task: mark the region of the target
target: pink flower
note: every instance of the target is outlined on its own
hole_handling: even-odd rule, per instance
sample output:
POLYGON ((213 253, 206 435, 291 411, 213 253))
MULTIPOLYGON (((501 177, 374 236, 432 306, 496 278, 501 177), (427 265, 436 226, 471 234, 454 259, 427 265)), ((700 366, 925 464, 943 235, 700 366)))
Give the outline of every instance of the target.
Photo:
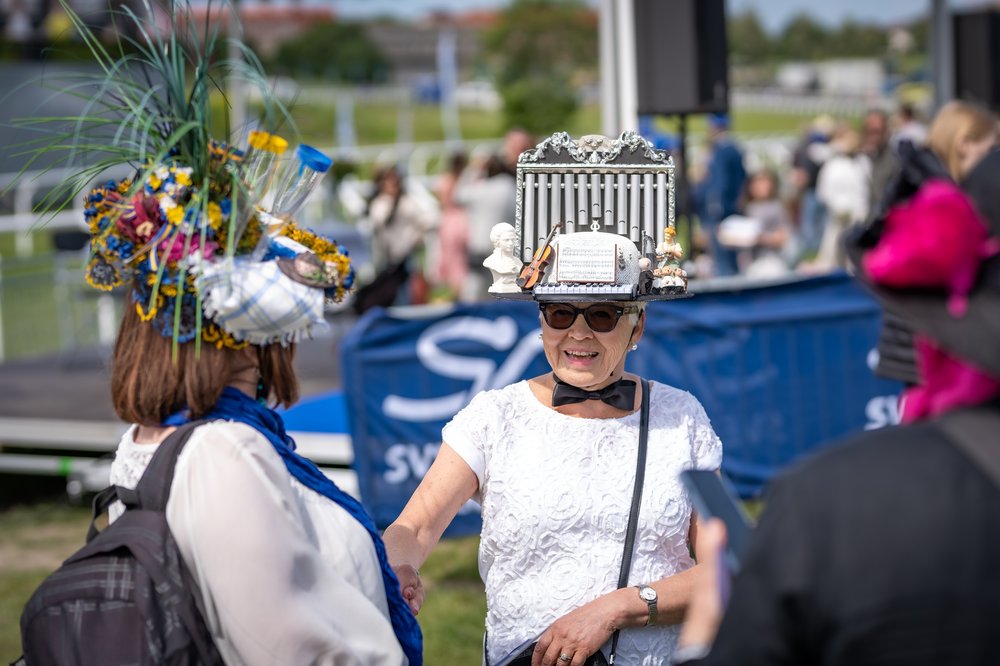
POLYGON ((215 253, 219 246, 215 241, 206 241, 204 247, 200 247, 201 241, 200 233, 197 232, 191 237, 186 256, 184 252, 185 246, 187 242, 186 237, 182 232, 173 237, 172 245, 170 238, 161 241, 158 245, 158 253, 161 258, 169 246, 169 253, 166 258, 166 261, 173 262, 185 257, 198 255, 200 249, 202 258, 209 258, 215 253))

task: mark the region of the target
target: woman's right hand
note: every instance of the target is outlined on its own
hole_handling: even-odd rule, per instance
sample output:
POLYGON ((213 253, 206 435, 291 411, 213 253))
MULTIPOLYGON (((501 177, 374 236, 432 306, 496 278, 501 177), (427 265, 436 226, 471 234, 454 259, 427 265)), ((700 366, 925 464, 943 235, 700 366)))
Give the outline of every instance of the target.
POLYGON ((399 581, 401 594, 408 605, 413 614, 417 615, 425 600, 425 592, 422 580, 417 569, 408 564, 403 564, 392 567, 399 581))

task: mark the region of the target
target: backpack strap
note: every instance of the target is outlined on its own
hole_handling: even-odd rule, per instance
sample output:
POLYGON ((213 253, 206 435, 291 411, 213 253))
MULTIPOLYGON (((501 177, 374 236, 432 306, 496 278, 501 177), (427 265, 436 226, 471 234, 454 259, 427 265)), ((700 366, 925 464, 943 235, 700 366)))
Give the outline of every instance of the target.
POLYGON ((937 420, 937 425, 947 436, 953 445, 961 451, 1000 489, 1000 449, 996 437, 1000 429, 1000 415, 994 401, 986 405, 953 411, 946 414, 937 420))
POLYGON ((109 486, 95 495, 92 505, 92 518, 86 537, 87 544, 100 533, 96 520, 109 511, 110 506, 119 499, 128 510, 141 508, 164 511, 171 487, 177 457, 186 444, 195 427, 206 422, 202 420, 180 426, 163 441, 158 447, 135 489, 114 485, 109 486))
POLYGON ((165 511, 174 475, 177 458, 187 443, 195 428, 205 423, 205 419, 187 423, 179 427, 161 442, 142 475, 133 493, 118 493, 127 507, 156 511, 165 511))

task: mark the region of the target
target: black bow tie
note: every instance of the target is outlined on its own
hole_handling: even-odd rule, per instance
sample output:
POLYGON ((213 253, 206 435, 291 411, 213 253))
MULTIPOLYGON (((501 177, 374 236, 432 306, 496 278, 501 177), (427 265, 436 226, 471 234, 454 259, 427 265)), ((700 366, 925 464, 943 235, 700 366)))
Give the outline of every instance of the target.
POLYGON ((591 399, 600 400, 611 406, 624 411, 632 411, 634 407, 636 381, 621 379, 601 389, 590 391, 565 383, 553 375, 555 380, 555 385, 552 395, 552 406, 557 406, 576 403, 591 399))

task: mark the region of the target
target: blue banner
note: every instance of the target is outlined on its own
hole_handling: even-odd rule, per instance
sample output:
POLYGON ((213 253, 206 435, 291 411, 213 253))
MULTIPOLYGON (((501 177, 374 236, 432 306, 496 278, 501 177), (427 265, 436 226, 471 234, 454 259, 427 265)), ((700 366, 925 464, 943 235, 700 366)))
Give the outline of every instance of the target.
MULTIPOLYGON (((646 329, 637 351, 629 355, 628 369, 642 376, 688 390, 701 401, 724 445, 723 469, 743 496, 753 496, 786 464, 844 434, 895 423, 899 384, 876 377, 869 367, 877 340, 880 312, 876 302, 847 276, 838 274, 765 287, 701 292, 692 298, 648 305, 646 329)), ((359 482, 364 502, 382 528, 394 520, 437 454, 442 426, 479 391, 496 388, 550 371, 540 347, 538 309, 532 302, 497 301, 467 306, 368 312, 342 342, 344 390, 359 482)), ((447 532, 452 535, 479 532, 477 506, 468 504, 447 532)))

